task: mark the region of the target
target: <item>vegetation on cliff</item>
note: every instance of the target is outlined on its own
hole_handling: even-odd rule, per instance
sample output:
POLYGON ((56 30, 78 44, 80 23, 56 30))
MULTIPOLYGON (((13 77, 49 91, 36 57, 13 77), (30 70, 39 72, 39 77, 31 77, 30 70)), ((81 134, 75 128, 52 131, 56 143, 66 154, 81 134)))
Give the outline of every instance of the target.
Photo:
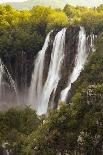
POLYGON ((87 63, 85 66, 83 71, 77 81, 73 85, 73 90, 71 98, 68 104, 62 103, 59 110, 50 110, 47 116, 37 116, 35 112, 28 107, 23 110, 17 109, 11 109, 6 112, 0 112, 0 152, 5 148, 12 152, 10 154, 21 155, 46 155, 69 154, 73 155, 76 151, 80 155, 81 153, 93 155, 102 153, 103 141, 103 5, 93 9, 89 9, 84 7, 75 7, 68 5, 66 5, 63 11, 56 9, 52 9, 47 7, 39 6, 33 7, 32 11, 17 11, 13 9, 8 5, 4 6, 0 6, 0 55, 4 60, 9 57, 9 61, 21 55, 23 50, 28 55, 32 54, 34 56, 41 48, 45 37, 47 32, 54 28, 61 27, 68 25, 84 25, 88 33, 93 32, 98 35, 95 41, 95 45, 96 51, 91 53, 87 63))
POLYGON ((35 6, 29 11, 18 11, 13 9, 10 5, 6 5, 4 6, 0 5, 0 56, 6 59, 8 56, 10 60, 17 58, 18 55, 22 55, 22 52, 26 53, 28 58, 28 52, 29 54, 30 55, 36 55, 36 54, 41 48, 43 44, 47 32, 54 28, 61 27, 68 25, 85 25, 85 29, 86 27, 88 31, 95 31, 95 33, 99 33, 103 28, 103 10, 102 5, 94 9, 89 9, 85 7, 77 6, 79 7, 74 7, 68 4, 64 7, 64 10, 57 9, 53 9, 49 7, 41 6, 35 6))
POLYGON ((0 53, 1 57, 7 57, 7 56, 12 59, 12 57, 16 58, 15 57, 22 54, 22 51, 27 54, 30 53, 28 54, 36 55, 36 53, 40 50, 42 46, 46 35, 48 31, 54 28, 59 26, 61 27, 68 24, 68 20, 67 17, 63 11, 59 10, 52 9, 48 7, 38 6, 33 7, 31 11, 17 11, 12 8, 8 5, 4 6, 0 6, 0 53))

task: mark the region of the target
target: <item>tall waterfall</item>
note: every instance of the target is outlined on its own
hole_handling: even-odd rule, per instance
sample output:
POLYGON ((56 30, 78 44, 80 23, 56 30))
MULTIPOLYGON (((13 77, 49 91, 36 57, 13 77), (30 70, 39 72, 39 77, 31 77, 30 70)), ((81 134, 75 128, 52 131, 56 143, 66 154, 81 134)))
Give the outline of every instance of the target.
MULTIPOLYGON (((10 107, 10 102, 13 106, 15 101, 19 106, 19 102, 21 106, 22 97, 22 93, 25 97, 25 106, 27 103, 32 106, 30 107, 36 110, 39 115, 47 113, 48 107, 51 107, 48 105, 54 106, 54 102, 57 102, 58 97, 60 101, 66 101, 69 91, 73 82, 75 82, 80 74, 80 73, 83 68, 86 61, 88 55, 87 48, 88 47, 93 50, 94 52, 94 41, 95 37, 93 33, 92 35, 88 37, 88 41, 87 39, 85 29, 82 27, 80 27, 80 32, 78 26, 77 28, 73 27, 74 28, 67 28, 69 29, 64 28, 60 31, 57 34, 57 30, 52 31, 48 34, 46 38, 42 49, 38 54, 35 60, 34 66, 34 70, 32 76, 30 87, 29 89, 27 88, 28 95, 22 90, 26 88, 19 89, 19 85, 16 89, 16 85, 6 66, 0 61, 0 102, 9 105, 8 107, 10 107), (71 73, 68 78, 68 72, 70 73, 72 66, 73 63, 74 65, 73 69, 71 73), (87 41, 91 44, 87 47, 87 41), (65 89, 63 87, 67 82, 67 85, 65 89), (21 90, 21 93, 16 90, 21 90), (47 67, 46 64, 50 64, 47 67), (79 32, 79 37, 78 35, 79 32), (54 37, 55 34, 55 39, 54 37), (51 48, 52 45, 52 50, 51 48)), ((26 81, 29 81, 29 77, 28 75, 28 80, 26 81)), ((13 76, 15 77, 14 73, 13 76)), ((56 104, 55 107, 57 106, 56 104)))
POLYGON ((62 61, 63 63, 64 54, 65 40, 65 36, 66 28, 62 29, 60 32, 59 31, 55 37, 54 44, 53 42, 53 47, 51 56, 51 60, 49 70, 47 79, 43 88, 43 90, 38 106, 37 113, 39 114, 43 114, 47 112, 49 100, 52 93, 52 92, 56 90, 58 83, 60 79, 61 73, 60 74, 61 69, 62 61))
POLYGON ((28 101, 31 106, 36 109, 37 109, 38 105, 38 101, 41 95, 43 87, 42 84, 43 75, 44 65, 45 53, 48 47, 49 42, 51 33, 53 32, 51 31, 47 36, 45 42, 41 51, 39 51, 39 52, 36 59, 34 68, 34 72, 33 72, 31 84, 29 92, 29 101, 28 101))
POLYGON ((42 49, 39 53, 36 59, 35 63, 34 72, 32 76, 32 80, 31 85, 29 92, 29 102, 32 107, 36 109, 38 114, 43 114, 47 112, 49 100, 52 93, 52 92, 56 90, 58 83, 60 79, 60 72, 61 66, 64 56, 65 38, 66 27, 56 34, 53 45, 53 47, 51 55, 51 60, 50 64, 47 78, 45 83, 44 86, 42 85, 43 73, 44 67, 45 53, 47 49, 50 38, 51 31, 47 36, 44 45, 42 49))
POLYGON ((71 87, 71 84, 76 81, 78 77, 80 74, 81 70, 82 70, 87 58, 88 54, 86 48, 86 33, 84 28, 82 27, 80 27, 79 37, 78 48, 77 54, 75 60, 75 65, 73 71, 70 76, 68 80, 69 80, 68 83, 67 87, 61 92, 60 100, 62 101, 66 101, 68 94, 69 91, 71 87))

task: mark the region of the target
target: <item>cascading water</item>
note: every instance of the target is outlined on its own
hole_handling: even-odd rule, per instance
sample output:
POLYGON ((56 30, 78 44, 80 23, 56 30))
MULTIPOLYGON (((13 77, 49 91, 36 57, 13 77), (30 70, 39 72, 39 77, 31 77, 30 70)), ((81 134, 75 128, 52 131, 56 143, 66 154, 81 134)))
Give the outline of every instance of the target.
POLYGON ((87 41, 86 37, 86 33, 84 28, 82 27, 80 27, 79 38, 78 46, 78 50, 75 61, 75 65, 73 71, 70 76, 69 79, 67 87, 61 92, 60 101, 66 101, 68 94, 69 91, 71 87, 71 84, 76 81, 78 77, 80 74, 81 70, 82 70, 85 63, 88 55, 86 45, 86 41, 87 41))
MULTIPOLYGON (((7 85, 10 84, 10 86, 13 90, 14 94, 15 92, 16 101, 18 104, 18 97, 17 93, 18 95, 15 83, 10 74, 7 68, 1 61, 1 58, 0 60, 0 98, 2 103, 2 98, 3 94, 6 95, 6 91, 7 91, 6 88, 7 90, 7 85), (9 82, 7 84, 6 82, 3 78, 3 76, 4 74, 7 78, 9 82)), ((11 94, 11 92, 7 92, 9 93, 11 94)))
POLYGON ((0 61, 0 85, 1 87, 2 78, 4 70, 3 66, 1 62, 1 59, 0 61))
POLYGON ((2 66, 1 60, 0 58, 0 99, 2 96, 2 89, 1 91, 2 87, 1 89, 2 83, 2 79, 4 71, 3 64, 2 66))
POLYGON ((11 76, 6 66, 4 64, 2 65, 5 70, 5 73, 7 76, 11 85, 11 86, 13 89, 16 95, 17 101, 18 99, 18 93, 16 87, 15 82, 11 76))
POLYGON ((37 109, 38 105, 38 101, 41 95, 43 87, 42 84, 43 75, 44 65, 45 53, 48 47, 49 42, 50 40, 50 36, 52 32, 52 30, 47 36, 45 42, 41 51, 39 51, 39 52, 36 59, 34 68, 34 72, 33 72, 31 84, 29 92, 29 101, 28 101, 32 108, 33 108, 37 109))
POLYGON ((94 44, 95 37, 96 38, 98 37, 92 33, 91 32, 90 39, 90 47, 93 53, 94 52, 96 51, 94 44))
POLYGON ((55 37, 54 44, 53 42, 53 47, 51 56, 51 60, 49 70, 47 79, 43 88, 43 91, 38 104, 37 113, 41 115, 41 114, 45 114, 47 112, 49 100, 52 93, 52 92, 56 90, 58 83, 60 79, 61 73, 60 74, 61 69, 61 65, 63 61, 64 55, 65 42, 65 38, 66 28, 62 29, 60 32, 59 31, 55 37))
MULTIPOLYGON (((39 115, 47 113, 48 108, 50 103, 52 108, 54 106, 54 102, 57 102, 58 98, 59 94, 60 95, 60 99, 58 100, 65 101, 66 101, 71 85, 78 77, 86 61, 88 54, 87 49, 88 51, 86 44, 87 44, 87 40, 85 30, 83 27, 80 27, 80 33, 78 28, 76 31, 72 31, 68 29, 68 31, 67 32, 65 27, 59 32, 56 35, 53 44, 53 49, 48 48, 51 47, 54 35, 56 31, 51 35, 52 31, 47 35, 45 42, 41 51, 39 52, 35 61, 34 70, 32 76, 31 84, 29 89, 29 91, 27 87, 28 95, 27 97, 24 92, 23 92, 26 97, 24 97, 28 100, 24 103, 26 106, 27 102, 31 105, 31 107, 35 109, 39 115), (63 87, 63 83, 64 85, 67 80, 67 76, 69 69, 68 71, 69 64, 70 66, 69 70, 74 62, 74 67, 72 72, 68 79, 67 86, 64 90, 60 91, 63 87), (75 52, 76 50, 75 50, 77 46, 77 39, 78 33, 79 31, 79 36, 78 47, 77 52, 75 52), (71 33, 76 34, 74 39, 71 34, 71 33), (44 64, 49 64, 46 70, 46 65, 44 64), (70 57, 71 61, 67 61, 70 57), (67 37, 68 34, 70 34, 70 37, 67 37), (75 53, 76 53, 77 53, 75 57, 75 60, 74 57, 75 53), (50 58, 50 52, 51 54, 51 61, 50 58), (73 45, 71 42, 73 39, 73 45), (65 62, 63 67, 63 61, 65 62), (62 75, 61 71, 62 69, 63 73, 62 75), (46 72, 46 75, 42 74, 46 72), (73 52, 71 52, 72 50, 73 48, 73 52), (47 75, 47 71, 48 69, 48 73, 47 75), (47 63, 44 62, 47 61, 47 63), (47 79, 44 78, 47 77, 47 79), (44 82, 45 79, 45 84, 44 82), (61 91, 61 96, 60 94, 61 91)), ((9 108, 11 103, 15 96, 18 98, 19 96, 19 101, 20 105, 22 103, 20 99, 20 93, 18 94, 15 83, 13 79, 5 65, 0 61, 0 92, 1 98, 0 96, 0 102, 4 101, 6 105, 8 102, 9 108), (4 100, 1 99, 2 97, 4 100), (6 99, 5 97, 6 94, 6 99)), ((89 43, 91 43, 90 46, 92 50, 93 48, 94 35, 91 34, 88 38, 89 43)), ((12 102, 14 103, 15 102, 16 100, 12 102)), ((72 29, 75 30, 75 28, 72 29)))

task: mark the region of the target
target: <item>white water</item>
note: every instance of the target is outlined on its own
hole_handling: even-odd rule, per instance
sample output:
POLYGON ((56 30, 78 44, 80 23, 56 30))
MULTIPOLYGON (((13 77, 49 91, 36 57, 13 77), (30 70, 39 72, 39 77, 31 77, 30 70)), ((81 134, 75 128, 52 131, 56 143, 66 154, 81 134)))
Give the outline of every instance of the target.
POLYGON ((47 113, 48 105, 50 97, 53 91, 55 91, 57 87, 58 83, 60 79, 61 74, 60 70, 61 72, 61 66, 63 61, 64 55, 65 40, 65 36, 66 28, 62 29, 60 32, 59 31, 55 37, 54 44, 53 42, 53 47, 51 56, 51 60, 49 70, 47 79, 45 83, 41 97, 39 101, 38 106, 37 112, 39 115, 47 113))
POLYGON ((94 52, 96 51, 94 44, 94 41, 97 36, 92 33, 90 36, 91 40, 90 41, 90 47, 93 53, 94 52))
POLYGON ((5 69, 4 73, 5 73, 9 80, 10 84, 14 91, 16 96, 17 101, 18 99, 18 94, 15 82, 13 79, 6 66, 3 64, 3 68, 5 69))
POLYGON ((31 84, 29 92, 29 101, 28 101, 32 108, 33 108, 37 109, 38 105, 38 101, 41 95, 43 87, 42 83, 43 75, 44 65, 45 53, 48 47, 49 42, 50 40, 50 36, 52 32, 52 30, 47 36, 45 42, 41 51, 39 51, 39 52, 36 59, 35 63, 34 70, 32 77, 31 84))
POLYGON ((0 58, 0 100, 2 96, 2 81, 4 70, 1 60, 0 58))
POLYGON ((82 70, 87 58, 88 54, 86 48, 86 33, 84 28, 82 27, 80 27, 79 38, 78 46, 78 50, 75 61, 75 66, 72 73, 71 74, 69 78, 68 84, 66 88, 61 92, 60 101, 66 101, 68 94, 69 91, 71 87, 71 84, 76 81, 78 77, 80 74, 81 70, 82 70))
POLYGON ((4 70, 3 66, 1 62, 1 58, 0 60, 0 88, 1 86, 2 78, 4 70))
MULTIPOLYGON (((18 97, 17 93, 18 95, 15 83, 10 74, 7 68, 1 61, 1 59, 0 59, 0 89, 1 99, 2 97, 2 88, 1 87, 3 87, 5 86, 2 86, 3 80, 3 75, 5 74, 7 77, 10 83, 11 87, 14 91, 16 96, 17 104, 18 102, 18 97)), ((6 91, 5 94, 6 96, 6 91)))

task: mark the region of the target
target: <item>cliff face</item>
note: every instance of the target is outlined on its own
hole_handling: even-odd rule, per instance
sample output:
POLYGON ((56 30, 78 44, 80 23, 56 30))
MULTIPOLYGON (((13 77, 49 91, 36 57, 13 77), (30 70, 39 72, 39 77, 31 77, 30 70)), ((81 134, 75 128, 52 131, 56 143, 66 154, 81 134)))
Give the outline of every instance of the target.
POLYGON ((19 90, 20 88, 20 90, 25 87, 26 87, 30 84, 31 76, 34 66, 34 54, 29 53, 31 54, 29 54, 22 51, 21 53, 14 57, 8 56, 6 58, 5 57, 3 61, 5 65, 8 69, 12 77, 16 83, 18 87, 19 90))
POLYGON ((77 52, 78 40, 78 36, 80 28, 76 27, 70 27, 68 28, 67 29, 66 34, 65 49, 65 55, 63 63, 61 70, 61 80, 59 81, 57 89, 55 93, 54 103, 54 107, 57 108, 58 99, 59 99, 61 91, 64 89, 65 89, 66 85, 67 85, 69 76, 71 73, 73 69, 75 61, 75 56, 77 52))
MULTIPOLYGON (((50 101, 53 102, 54 102, 54 108, 57 108, 58 99, 59 99, 61 91, 65 88, 68 82, 68 78, 73 69, 74 66, 75 56, 77 52, 78 40, 78 36, 80 28, 78 27, 68 27, 66 31, 65 46, 65 53, 64 51, 65 55, 63 61, 62 67, 61 70, 61 78, 58 84, 56 92, 54 92, 51 94, 51 98, 50 101)), ((43 82, 43 84, 46 80, 49 69, 50 62, 51 58, 51 55, 53 44, 54 39, 58 31, 61 31, 57 29, 51 34, 49 45, 45 55, 44 73, 43 82)))
MULTIPOLYGON (((22 53, 14 58, 15 57, 10 57, 8 56, 3 60, 5 65, 8 69, 10 73, 16 84, 18 92, 19 92, 22 104, 25 102, 25 95, 27 99, 27 92, 30 85, 32 73, 34 68, 34 61, 36 58, 37 57, 33 54, 35 53, 26 53, 22 51, 22 53)), ((66 31, 65 48, 65 56, 63 62, 63 64, 61 70, 61 78, 58 84, 58 85, 57 89, 55 93, 55 98, 53 98, 54 94, 52 92, 51 99, 53 100, 54 104, 54 108, 58 107, 57 106, 58 98, 59 100, 61 90, 62 90, 66 87, 68 80, 69 74, 72 72, 74 64, 75 57, 77 50, 78 40, 78 36, 80 28, 78 27, 68 27, 66 31)), ((43 84, 45 83, 48 73, 52 50, 53 44, 54 39, 57 33, 58 32, 62 29, 60 28, 54 30, 50 37, 49 45, 46 52, 45 57, 44 71, 43 78, 43 84)), ((10 93, 7 98, 7 100, 10 99, 10 103, 12 99, 11 100, 10 93)), ((6 89, 10 92, 8 88, 6 89)), ((15 97, 15 93, 13 96, 15 97)))

